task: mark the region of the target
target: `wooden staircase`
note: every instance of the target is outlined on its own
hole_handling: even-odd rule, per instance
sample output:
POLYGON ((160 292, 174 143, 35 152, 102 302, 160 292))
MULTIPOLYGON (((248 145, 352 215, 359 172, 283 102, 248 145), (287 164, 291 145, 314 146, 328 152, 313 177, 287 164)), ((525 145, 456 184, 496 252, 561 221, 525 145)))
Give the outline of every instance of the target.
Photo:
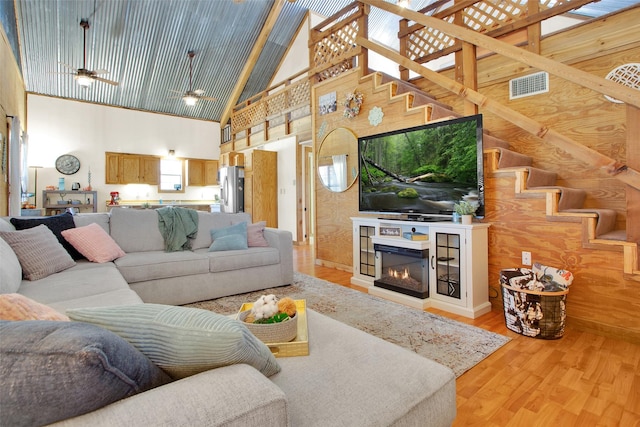
MULTIPOLYGON (((640 268, 638 260, 638 244, 626 241, 626 230, 615 229, 616 221, 616 210, 601 208, 583 208, 586 195, 585 190, 556 186, 557 173, 534 167, 532 157, 513 151, 510 144, 492 135, 486 129, 483 136, 483 143, 485 159, 485 171, 496 176, 515 176, 515 193, 517 198, 545 198, 545 214, 548 221, 582 223, 582 246, 586 248, 623 252, 623 271, 627 279, 640 281, 640 268)), ((390 103, 399 102, 404 103, 406 114, 421 114, 425 123, 461 117, 448 106, 434 99, 414 85, 394 78, 380 72, 372 72, 360 79, 361 83, 372 82, 374 93, 387 91, 390 103)))

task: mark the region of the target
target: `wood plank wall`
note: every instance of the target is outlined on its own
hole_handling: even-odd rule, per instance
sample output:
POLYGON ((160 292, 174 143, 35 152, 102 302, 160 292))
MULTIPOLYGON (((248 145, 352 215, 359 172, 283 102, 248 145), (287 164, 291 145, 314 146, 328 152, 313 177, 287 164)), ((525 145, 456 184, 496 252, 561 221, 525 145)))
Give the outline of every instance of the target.
MULTIPOLYGON (((424 113, 420 111, 410 114, 406 114, 403 102, 389 103, 389 89, 373 93, 373 85, 370 81, 359 83, 360 68, 345 73, 340 77, 317 84, 312 88, 313 127, 314 131, 313 140, 314 153, 317 153, 323 138, 331 131, 339 127, 348 129, 358 136, 366 136, 418 125, 426 123, 424 113), (345 96, 356 89, 364 94, 360 115, 351 119, 343 117, 345 96), (337 111, 323 115, 318 114, 319 97, 333 92, 336 92, 337 111), (377 126, 369 125, 368 112, 375 106, 383 108, 383 121, 377 126)), ((315 242, 316 258, 321 264, 351 271, 352 267, 352 238, 350 217, 358 216, 358 188, 357 183, 342 193, 335 193, 326 189, 319 178, 315 180, 316 204, 316 223, 315 242)))
MULTIPOLYGON (((0 114, 4 120, 7 115, 20 117, 22 129, 26 129, 26 92, 23 80, 15 58, 12 52, 6 33, 0 24, 0 114)), ((0 180, 0 215, 8 215, 8 183, 3 176, 0 180)), ((8 142, 8 128, 6 124, 0 127, 0 133, 8 142)))
MULTIPOLYGON (((544 199, 515 199, 514 178, 494 177, 487 173, 485 177, 487 214, 485 221, 490 222, 489 281, 494 309, 502 309, 498 283, 500 269, 520 266, 522 250, 530 251, 534 261, 571 270, 576 277, 567 302, 568 323, 589 331, 640 342, 640 319, 635 308, 640 304, 640 286, 637 281, 624 280, 622 252, 618 250, 598 250, 582 248, 582 227, 580 223, 560 223, 546 221, 544 199)), ((508 79, 535 72, 516 62, 490 55, 478 62, 478 83, 480 92, 494 98, 590 147, 622 161, 626 158, 626 106, 611 103, 595 92, 551 76, 549 93, 512 101, 508 101, 508 79)), ((315 86, 312 97, 313 107, 314 151, 329 130, 342 126, 351 129, 358 137, 421 124, 425 117, 403 114, 403 103, 385 103, 386 93, 372 93, 370 84, 358 84, 356 71, 315 86), (342 118, 344 93, 357 87, 364 95, 362 111, 356 119, 342 118), (321 117, 317 112, 318 96, 337 91, 338 111, 321 117), (381 106, 385 114, 383 124, 377 127, 370 126, 366 116, 372 106, 381 106)), ((614 67, 640 58, 640 41, 634 34, 640 33, 640 6, 544 39, 541 45, 541 53, 581 69, 604 77, 614 67)), ((623 229, 626 218, 624 186, 597 170, 575 161, 560 150, 547 146, 537 138, 525 134, 499 117, 485 114, 484 125, 495 135, 509 141, 515 150, 534 157, 534 165, 558 173, 558 184, 588 190, 585 206, 613 208, 618 212, 618 227, 623 229)), ((351 270, 351 216, 358 216, 358 196, 357 185, 342 193, 330 193, 316 180, 316 263, 351 270)), ((462 102, 422 79, 414 82, 458 111, 462 111, 462 102)), ((453 70, 445 71, 453 78, 453 70)))

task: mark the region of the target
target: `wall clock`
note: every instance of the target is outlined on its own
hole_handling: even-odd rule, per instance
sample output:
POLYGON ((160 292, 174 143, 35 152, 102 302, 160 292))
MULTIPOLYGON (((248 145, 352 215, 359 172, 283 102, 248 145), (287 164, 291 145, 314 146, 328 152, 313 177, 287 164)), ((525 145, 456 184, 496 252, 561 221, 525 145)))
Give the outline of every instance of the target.
POLYGON ((66 175, 70 175, 75 174, 79 170, 80 166, 80 162, 78 158, 74 156, 69 154, 65 154, 58 157, 55 162, 56 168, 59 172, 66 175))

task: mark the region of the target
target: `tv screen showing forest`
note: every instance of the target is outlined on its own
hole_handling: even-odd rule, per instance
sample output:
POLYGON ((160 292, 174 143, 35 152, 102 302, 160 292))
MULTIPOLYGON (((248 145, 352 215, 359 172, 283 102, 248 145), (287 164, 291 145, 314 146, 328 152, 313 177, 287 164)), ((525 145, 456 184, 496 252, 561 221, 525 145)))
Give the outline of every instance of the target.
POLYGON ((427 215, 452 215, 454 203, 465 200, 479 207, 475 215, 484 216, 484 195, 482 157, 482 115, 475 115, 382 134, 359 138, 359 211, 366 212, 393 213, 427 215))

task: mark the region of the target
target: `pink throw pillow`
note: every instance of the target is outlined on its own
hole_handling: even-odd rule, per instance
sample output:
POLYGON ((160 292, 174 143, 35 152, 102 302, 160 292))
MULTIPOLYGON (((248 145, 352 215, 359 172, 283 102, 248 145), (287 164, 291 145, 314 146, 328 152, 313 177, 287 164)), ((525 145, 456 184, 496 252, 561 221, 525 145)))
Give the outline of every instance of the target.
POLYGON ((33 300, 20 294, 14 293, 9 294, 0 294, 0 319, 13 321, 34 320, 69 321, 69 318, 50 307, 33 300))
POLYGON ((125 253, 104 229, 95 222, 86 226, 74 228, 62 231, 62 236, 77 250, 90 261, 98 263, 110 262, 125 255, 125 253))
POLYGON ((247 242, 249 247, 268 247, 269 245, 264 236, 264 232, 266 225, 266 221, 262 221, 257 223, 247 225, 247 242))

